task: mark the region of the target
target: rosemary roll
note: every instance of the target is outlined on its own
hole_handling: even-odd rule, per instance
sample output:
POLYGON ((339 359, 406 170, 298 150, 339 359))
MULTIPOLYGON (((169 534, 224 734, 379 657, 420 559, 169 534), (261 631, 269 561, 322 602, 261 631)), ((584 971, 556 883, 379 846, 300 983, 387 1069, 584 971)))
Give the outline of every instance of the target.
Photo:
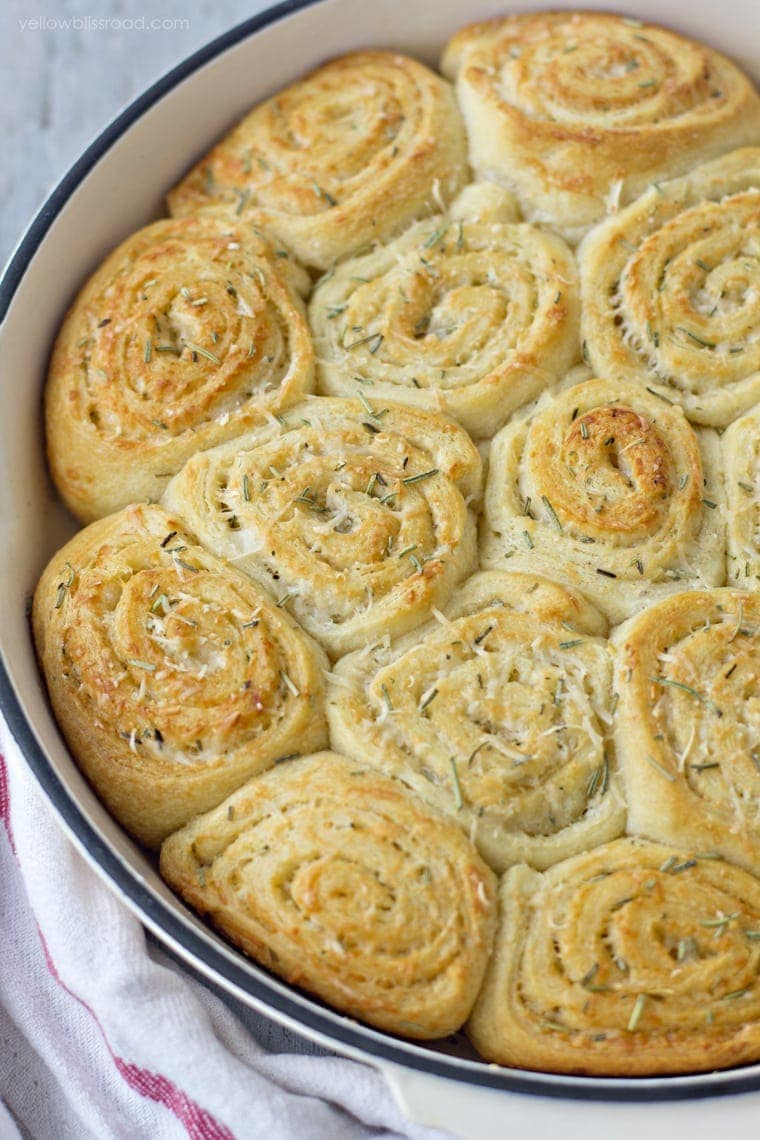
POLYGON ((692 422, 723 427, 760 401, 760 255, 760 148, 746 148, 708 163, 682 178, 652 186, 640 199, 592 232, 579 250, 583 306, 582 327, 586 358, 598 373, 626 376, 681 405, 692 422))
POLYGON ((483 567, 539 572, 582 590, 615 624, 657 598, 685 589, 722 584, 725 572, 724 492, 720 464, 720 446, 715 431, 692 429, 682 411, 630 381, 592 379, 541 399, 528 415, 509 424, 495 438, 491 448, 481 555, 483 567))
POLYGON ((444 73, 454 80, 468 133, 471 164, 478 177, 493 179, 516 192, 528 220, 547 224, 574 242, 608 213, 642 193, 650 181, 675 176, 730 149, 760 141, 760 100, 750 81, 729 60, 712 49, 656 26, 600 12, 538 12, 472 25, 461 30, 448 45, 441 62, 444 73))
POLYGON ((728 583, 743 589, 760 589, 760 404, 755 409, 732 424, 722 436, 728 510, 728 583))
POLYGON ((313 384, 313 349, 301 302, 292 287, 299 279, 248 226, 234 220, 200 217, 155 223, 136 233, 114 250, 81 291, 65 319, 54 348, 45 395, 48 456, 53 478, 66 505, 83 521, 92 521, 133 501, 158 498, 169 479, 192 453, 237 435, 311 391, 313 384))
POLYGON ((184 518, 209 548, 229 559, 271 591, 279 607, 286 608, 335 657, 387 633, 398 635, 423 622, 433 606, 442 604, 476 562, 475 522, 467 503, 479 493, 482 468, 477 450, 462 429, 438 415, 379 403, 313 397, 291 409, 276 422, 230 444, 194 456, 166 490, 165 504, 184 518))
POLYGON ((467 179, 465 131, 449 84, 417 61, 400 54, 381 51, 362 51, 337 58, 253 109, 167 196, 172 215, 192 214, 209 206, 254 222, 286 243, 303 263, 325 270, 337 259, 369 241, 383 239, 418 218, 439 209, 454 196, 467 179))
POLYGON ((495 185, 482 183, 465 188, 448 213, 415 224, 398 239, 342 264, 317 287, 310 302, 309 318, 315 341, 319 391, 348 397, 364 390, 375 399, 393 399, 416 407, 436 408, 451 415, 476 437, 490 437, 512 412, 558 380, 578 358, 579 298, 577 271, 572 253, 558 237, 525 224, 517 224, 513 198, 495 185))
POLYGON ((503 1064, 553 1072, 637 1076, 718 1069, 760 1060, 760 881, 729 863, 637 839, 621 839, 556 865, 542 875, 522 865, 511 869, 500 883, 501 924, 485 981, 467 1028, 474 1045, 486 1059, 503 1064))
POLYGON ((324 653, 247 577, 202 549, 173 516, 156 507, 137 505, 82 529, 50 562, 35 592, 32 615, 35 642, 56 718, 77 762, 116 818, 140 841, 152 847, 197 814, 215 805, 243 782, 287 755, 324 746, 327 740, 323 685, 324 653))
POLYGON ((615 731, 629 806, 629 830, 659 840, 719 854, 760 874, 760 594, 720 589, 676 595, 622 624, 613 636, 617 648, 616 689, 619 695, 615 731))
POLYGON ((408 1037, 436 1038, 457 1030, 468 1014, 479 989, 493 937, 495 921, 495 879, 455 823, 431 811, 398 782, 383 777, 356 760, 325 752, 283 765, 243 786, 218 808, 196 820, 163 843, 160 871, 170 885, 248 954, 279 975, 370 1024, 408 1037))
POLYGON ((490 572, 474 575, 430 624, 395 643, 382 642, 349 655, 336 665, 327 694, 332 745, 404 781, 432 806, 455 816, 495 871, 523 861, 541 868, 621 834, 626 817, 611 745, 612 663, 603 634, 607 626, 600 614, 579 595, 536 576, 490 572))

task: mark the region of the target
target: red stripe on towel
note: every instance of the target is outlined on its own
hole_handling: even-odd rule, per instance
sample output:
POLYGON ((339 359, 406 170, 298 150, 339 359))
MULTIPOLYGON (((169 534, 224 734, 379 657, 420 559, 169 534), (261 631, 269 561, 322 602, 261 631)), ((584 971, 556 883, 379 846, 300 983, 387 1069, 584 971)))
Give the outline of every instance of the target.
MULTIPOLYGON (((119 1074, 131 1088, 142 1096, 167 1107, 185 1127, 190 1140, 235 1140, 234 1134, 163 1075, 151 1072, 116 1055, 112 1050, 100 1021, 91 1007, 68 987, 59 974, 39 925, 37 925, 38 934, 47 967, 51 975, 63 990, 87 1010, 97 1026, 109 1053, 119 1074)), ((16 854, 10 816, 10 797, 5 760, 0 753, 0 821, 4 825, 12 851, 16 854)))

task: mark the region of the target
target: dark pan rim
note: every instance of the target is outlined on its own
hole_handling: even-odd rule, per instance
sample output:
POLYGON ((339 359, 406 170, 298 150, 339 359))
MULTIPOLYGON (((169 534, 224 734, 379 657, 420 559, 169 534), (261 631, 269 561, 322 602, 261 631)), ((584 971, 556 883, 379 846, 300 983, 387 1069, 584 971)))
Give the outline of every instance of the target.
MULTIPOLYGON (((116 889, 157 934, 166 938, 167 943, 233 994, 250 996, 259 1005, 281 1013, 290 1023, 356 1053, 435 1076, 502 1091, 578 1100, 637 1102, 670 1101, 749 1092, 760 1088, 760 1073, 739 1070, 671 1077, 639 1078, 567 1077, 497 1068, 453 1059, 432 1051, 422 1056, 415 1046, 408 1047, 356 1025, 337 1021, 307 998, 284 996, 264 976, 254 976, 192 930, 115 855, 73 798, 39 744, 12 685, 0 653, 0 708, 28 765, 53 808, 116 889)), ((28 267, 54 221, 86 176, 123 134, 169 91, 216 57, 262 29, 291 14, 323 2, 319 0, 284 0, 234 27, 195 52, 152 85, 121 112, 85 150, 42 205, 11 258, 0 284, 0 323, 4 320, 28 267)))

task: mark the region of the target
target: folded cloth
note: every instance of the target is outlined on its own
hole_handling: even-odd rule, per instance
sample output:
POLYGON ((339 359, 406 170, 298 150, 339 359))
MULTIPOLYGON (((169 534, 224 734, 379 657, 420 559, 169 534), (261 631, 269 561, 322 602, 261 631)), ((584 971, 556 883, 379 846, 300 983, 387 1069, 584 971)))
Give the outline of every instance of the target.
POLYGON ((148 936, 137 919, 103 883, 66 838, 30 774, 4 723, 0 725, 0 860, 0 1097, 0 1136, 38 1140, 176 1140, 353 1140, 371 1136, 375 1140, 445 1140, 444 1133, 413 1125, 403 1118, 381 1074, 371 1067, 320 1050, 195 980, 148 936))

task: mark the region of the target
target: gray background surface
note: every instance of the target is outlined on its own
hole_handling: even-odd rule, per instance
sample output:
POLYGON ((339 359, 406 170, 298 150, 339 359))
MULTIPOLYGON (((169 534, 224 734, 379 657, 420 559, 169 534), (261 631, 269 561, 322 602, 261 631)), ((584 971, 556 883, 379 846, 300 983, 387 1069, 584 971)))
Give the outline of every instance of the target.
POLYGON ((133 98, 182 59, 220 33, 271 5, 271 0, 65 0, 0 0, 0 138, 3 144, 0 179, 0 266, 4 262, 47 194, 92 139, 133 98), (129 29, 120 23, 128 20, 143 21, 146 27, 129 29), (156 19, 173 26, 150 29, 149 24, 156 19))

